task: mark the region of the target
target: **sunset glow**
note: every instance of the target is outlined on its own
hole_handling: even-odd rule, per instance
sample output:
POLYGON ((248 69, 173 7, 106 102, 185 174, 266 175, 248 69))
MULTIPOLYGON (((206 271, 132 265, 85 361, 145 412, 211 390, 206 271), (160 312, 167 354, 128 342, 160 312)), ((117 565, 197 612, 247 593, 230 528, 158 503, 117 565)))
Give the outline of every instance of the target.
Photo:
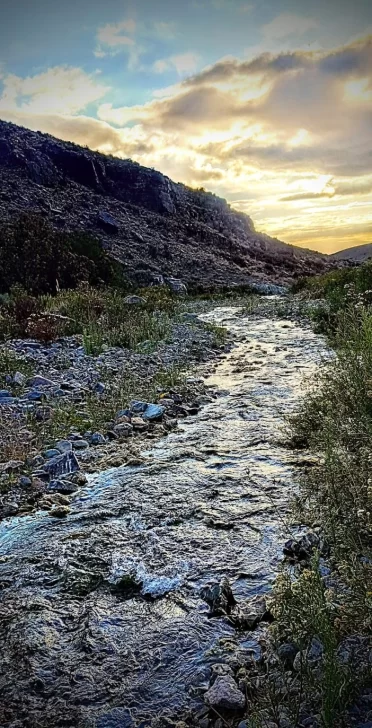
POLYGON ((23 0, 19 8, 19 25, 4 7, 0 12, 1 61, 0 66, 0 118, 108 153, 153 166, 177 181, 213 191, 252 217, 258 229, 288 242, 327 252, 372 241, 372 5, 364 0, 308 4, 286 0, 247 4, 239 0, 205 0, 183 4, 142 0, 136 3, 115 1, 93 5, 86 0, 77 0, 48 13, 44 1, 29 12, 23 0), (21 13, 29 20, 21 23, 21 13))

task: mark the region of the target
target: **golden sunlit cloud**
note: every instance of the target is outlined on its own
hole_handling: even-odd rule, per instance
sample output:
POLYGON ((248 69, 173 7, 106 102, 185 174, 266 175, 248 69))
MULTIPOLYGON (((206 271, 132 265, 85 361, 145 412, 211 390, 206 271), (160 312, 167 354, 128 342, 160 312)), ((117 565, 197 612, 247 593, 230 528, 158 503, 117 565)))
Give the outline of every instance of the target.
MULTIPOLYGON (((261 54, 250 59, 225 58, 195 73, 200 58, 193 51, 157 60, 153 66, 154 75, 164 73, 172 67, 180 76, 188 74, 184 80, 154 92, 152 100, 143 104, 116 106, 105 98, 108 90, 97 74, 86 74, 81 68, 57 67, 25 79, 3 75, 4 88, 0 103, 2 117, 105 152, 132 158, 143 164, 157 168, 174 179, 193 186, 203 186, 228 199, 230 203, 254 217, 257 228, 287 241, 325 251, 372 240, 371 212, 372 174, 372 37, 367 37, 328 52, 300 51, 261 54), (87 104, 98 103, 96 118, 81 115, 87 104)), ((120 24, 104 26, 97 34, 102 53, 123 48, 136 31, 135 24, 128 20, 120 24)), ((282 18, 265 31, 281 35, 285 24, 282 18)), ((302 17, 298 35, 315 21, 302 17)), ((292 15, 293 27, 301 21, 292 15)))

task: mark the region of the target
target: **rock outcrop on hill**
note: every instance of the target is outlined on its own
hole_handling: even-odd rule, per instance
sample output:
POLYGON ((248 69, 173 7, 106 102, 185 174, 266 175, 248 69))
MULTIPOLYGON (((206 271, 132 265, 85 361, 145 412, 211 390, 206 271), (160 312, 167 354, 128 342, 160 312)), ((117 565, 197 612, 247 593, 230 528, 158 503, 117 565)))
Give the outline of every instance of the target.
POLYGON ((231 208, 225 200, 203 190, 194 190, 171 180, 156 170, 143 167, 133 161, 110 157, 0 120, 0 221, 12 219, 22 211, 40 212, 56 227, 66 230, 83 229, 98 237, 112 256, 123 263, 127 276, 135 283, 147 285, 161 275, 181 279, 191 286, 246 284, 252 279, 284 284, 299 276, 323 271, 328 265, 326 256, 288 245, 257 231, 250 217, 231 208))

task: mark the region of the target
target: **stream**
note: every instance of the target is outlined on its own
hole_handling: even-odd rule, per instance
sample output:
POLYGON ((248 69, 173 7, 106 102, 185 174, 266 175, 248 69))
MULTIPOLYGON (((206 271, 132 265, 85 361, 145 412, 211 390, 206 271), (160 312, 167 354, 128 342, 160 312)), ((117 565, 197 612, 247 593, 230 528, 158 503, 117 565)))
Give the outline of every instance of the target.
POLYGON ((71 514, 64 520, 53 519, 44 512, 5 521, 0 525, 0 646, 0 725, 10 727, 126 728, 130 726, 152 726, 157 715, 175 716, 203 706, 203 692, 209 685, 212 664, 226 660, 230 654, 260 655, 260 632, 237 632, 225 617, 210 617, 208 605, 199 596, 204 585, 228 577, 237 601, 270 591, 286 537, 285 516, 293 484, 294 453, 283 445, 283 416, 294 408, 302 390, 304 377, 312 373, 325 352, 325 343, 306 326, 293 321, 256 315, 244 316, 239 308, 221 307, 201 316, 205 320, 228 328, 237 345, 213 367, 205 383, 219 393, 194 416, 183 421, 178 429, 150 446, 142 466, 116 468, 93 476, 71 503, 71 514))

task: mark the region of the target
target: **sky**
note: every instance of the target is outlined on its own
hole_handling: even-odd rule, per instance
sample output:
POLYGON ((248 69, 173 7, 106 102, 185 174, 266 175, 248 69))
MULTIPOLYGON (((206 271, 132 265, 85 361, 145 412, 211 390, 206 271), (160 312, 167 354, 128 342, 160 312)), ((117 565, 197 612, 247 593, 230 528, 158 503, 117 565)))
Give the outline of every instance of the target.
POLYGON ((213 191, 253 218, 257 229, 290 243, 327 253, 372 241, 372 0, 197 0, 64 0, 15 0, 0 7, 0 118, 6 120, 158 169, 176 181, 213 191))

